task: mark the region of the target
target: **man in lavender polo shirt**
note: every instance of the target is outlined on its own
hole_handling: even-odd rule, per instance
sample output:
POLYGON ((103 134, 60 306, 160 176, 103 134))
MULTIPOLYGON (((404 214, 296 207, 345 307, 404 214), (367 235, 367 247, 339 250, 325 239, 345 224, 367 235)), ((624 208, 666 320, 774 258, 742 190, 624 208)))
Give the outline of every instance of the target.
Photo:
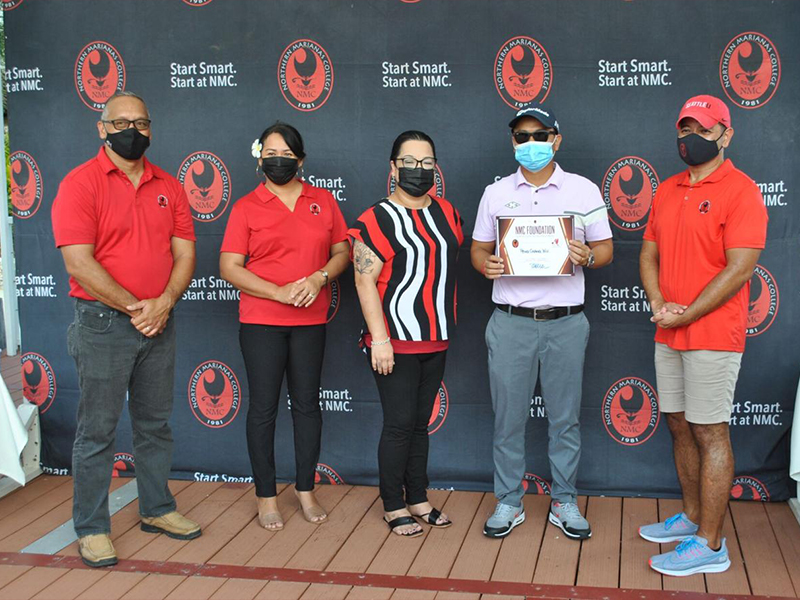
POLYGON ((486 188, 478 209, 471 250, 472 267, 494 282, 492 298, 496 306, 486 328, 486 340, 488 347, 490 384, 494 413, 494 488, 498 503, 483 532, 490 537, 503 537, 525 520, 522 482, 526 469, 525 430, 536 381, 540 378, 549 424, 549 459, 553 481, 549 520, 573 540, 591 537, 591 528, 576 505, 576 481, 581 447, 579 426, 584 358, 590 326, 583 312, 585 268, 597 268, 610 264, 614 253, 606 209, 598 187, 583 177, 563 171, 553 159, 563 140, 553 111, 536 104, 519 111, 509 125, 519 170, 486 188), (569 257, 576 266, 573 276, 543 277, 501 277, 504 261, 496 255, 496 216, 574 215, 575 239, 570 242, 569 257))

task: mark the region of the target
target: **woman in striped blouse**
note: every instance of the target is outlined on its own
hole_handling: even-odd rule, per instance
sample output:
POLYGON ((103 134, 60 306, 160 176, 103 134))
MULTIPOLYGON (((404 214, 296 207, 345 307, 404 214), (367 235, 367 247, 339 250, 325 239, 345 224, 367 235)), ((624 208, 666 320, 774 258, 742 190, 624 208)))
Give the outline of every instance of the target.
POLYGON ((431 527, 446 527, 452 524, 446 516, 431 506, 427 498, 428 423, 444 372, 447 347, 455 320, 456 262, 459 246, 463 242, 462 221, 458 211, 446 200, 431 194, 436 164, 435 144, 427 134, 417 131, 406 131, 395 140, 390 157, 391 174, 396 184, 394 191, 362 214, 348 233, 353 245, 356 287, 368 331, 363 337, 380 395, 384 420, 378 451, 380 490, 385 512, 384 519, 394 533, 407 537, 422 535, 422 529, 415 517, 431 527))

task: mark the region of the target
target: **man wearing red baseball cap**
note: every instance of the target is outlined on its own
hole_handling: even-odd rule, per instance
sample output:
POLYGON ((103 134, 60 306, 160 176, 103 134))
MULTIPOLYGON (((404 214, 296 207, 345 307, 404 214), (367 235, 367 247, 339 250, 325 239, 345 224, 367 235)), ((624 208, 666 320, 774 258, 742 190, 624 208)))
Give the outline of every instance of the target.
POLYGON ((750 280, 766 240, 767 214, 758 186, 723 156, 733 137, 729 110, 722 100, 702 94, 685 101, 676 124, 678 153, 689 168, 661 183, 655 195, 640 255, 640 275, 654 314, 650 320, 656 324, 655 365, 661 412, 665 413, 673 440, 675 464, 683 495, 683 511, 663 522, 640 527, 640 536, 656 543, 682 542, 672 551, 651 557, 650 566, 660 573, 678 576, 726 571, 730 564, 726 542, 721 532, 733 477, 733 456, 728 428, 736 382, 744 349, 750 280))

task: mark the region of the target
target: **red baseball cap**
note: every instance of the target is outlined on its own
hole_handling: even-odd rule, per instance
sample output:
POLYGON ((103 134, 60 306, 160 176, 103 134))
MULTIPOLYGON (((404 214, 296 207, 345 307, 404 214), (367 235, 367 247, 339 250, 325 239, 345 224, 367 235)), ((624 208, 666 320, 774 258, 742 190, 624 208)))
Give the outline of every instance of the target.
POLYGON ((705 128, 710 129, 718 123, 725 125, 725 127, 731 127, 731 121, 730 112, 727 106, 721 99, 708 95, 698 95, 687 100, 683 106, 676 122, 676 128, 679 128, 679 122, 686 117, 690 117, 695 119, 705 128))

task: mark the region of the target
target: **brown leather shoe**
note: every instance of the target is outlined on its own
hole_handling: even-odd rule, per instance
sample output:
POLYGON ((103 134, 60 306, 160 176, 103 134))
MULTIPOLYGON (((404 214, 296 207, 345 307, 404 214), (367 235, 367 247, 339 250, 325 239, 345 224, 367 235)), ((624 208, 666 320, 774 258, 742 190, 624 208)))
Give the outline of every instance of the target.
POLYGON ((79 552, 83 562, 90 567, 102 567, 117 564, 118 560, 112 543, 108 534, 94 534, 81 537, 78 541, 79 545, 79 552))
POLYGON ((146 532, 151 533, 163 533, 172 538, 182 540, 190 540, 199 537, 202 533, 200 525, 188 519, 176 511, 174 511, 158 517, 141 517, 141 529, 146 532))

